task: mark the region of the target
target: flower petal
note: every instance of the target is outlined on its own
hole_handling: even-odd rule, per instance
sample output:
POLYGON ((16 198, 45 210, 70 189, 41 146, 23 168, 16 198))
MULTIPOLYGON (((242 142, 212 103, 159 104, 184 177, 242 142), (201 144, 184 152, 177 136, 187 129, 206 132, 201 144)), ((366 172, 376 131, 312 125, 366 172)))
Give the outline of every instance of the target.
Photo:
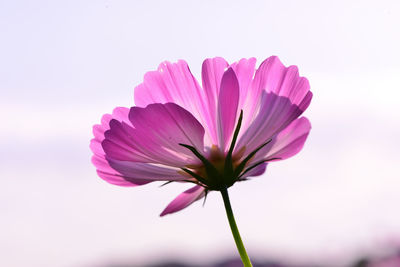
POLYGON ((300 77, 296 66, 290 66, 286 68, 276 55, 264 60, 256 72, 253 80, 247 92, 245 104, 243 106, 244 114, 243 118, 242 129, 248 129, 245 131, 241 131, 237 148, 245 146, 247 153, 249 153, 272 137, 275 134, 286 127, 289 123, 301 115, 311 102, 312 94, 309 90, 309 84, 306 78, 300 77))
POLYGON ((109 124, 110 127, 111 128, 104 133, 105 139, 101 143, 103 149, 108 158, 119 160, 127 161, 142 162, 154 162, 154 159, 142 153, 140 148, 135 140, 136 135, 136 131, 131 124, 129 126, 127 123, 112 119, 109 124))
POLYGON ((110 129, 109 122, 114 119, 121 122, 123 121, 130 124, 128 116, 129 112, 129 108, 118 107, 114 109, 112 114, 104 114, 101 120, 101 124, 94 125, 93 130, 94 137, 90 143, 90 148, 94 154, 92 158, 92 162, 95 166, 97 170, 98 175, 103 179, 108 182, 112 184, 123 186, 135 186, 145 184, 149 182, 144 180, 132 182, 134 181, 128 181, 123 178, 122 175, 113 169, 105 158, 105 153, 101 143, 105 139, 104 135, 106 131, 110 129))
POLYGON ((167 165, 180 167, 199 161, 187 148, 181 146, 180 144, 184 144, 193 146, 202 154, 204 150, 203 137, 204 139, 204 129, 194 116, 181 107, 173 103, 166 104, 151 104, 144 108, 133 107, 130 112, 129 117, 132 124, 135 128, 132 134, 132 138, 136 144, 136 148, 141 151, 144 155, 155 159, 155 163, 159 163, 167 165))
POLYGON ((250 177, 253 176, 258 176, 263 174, 266 170, 266 168, 268 164, 267 163, 263 163, 259 165, 247 172, 244 176, 244 178, 250 177))
MULTIPOLYGON (((160 103, 164 104, 169 102, 177 104, 187 110, 198 120, 204 125, 208 125, 211 120, 205 101, 205 94, 191 72, 186 62, 180 59, 177 63, 171 63, 167 61, 161 63, 156 71, 147 72, 144 77, 144 82, 135 88, 134 92, 135 104, 139 107, 145 107, 150 104, 156 103, 160 103)), ((206 138, 210 139, 209 133, 206 138)))
POLYGON ((168 214, 176 212, 181 210, 192 204, 194 202, 204 197, 205 193, 205 189, 202 187, 197 185, 185 191, 176 197, 164 210, 160 215, 160 216, 164 216, 168 214))
MULTIPOLYGON (((258 86, 254 86, 253 77, 254 77, 256 60, 255 58, 251 58, 247 59, 243 59, 230 65, 234 70, 238 80, 239 84, 240 92, 239 105, 238 110, 243 110, 242 129, 246 129, 251 123, 254 119, 260 106, 261 101, 261 97, 263 89, 258 86)), ((239 138, 243 134, 242 130, 239 134, 239 138)))
POLYGON ((219 141, 218 145, 224 152, 230 143, 229 141, 232 135, 236 123, 237 111, 239 99, 239 85, 235 73, 231 67, 224 74, 221 83, 221 88, 219 93, 218 102, 218 133, 219 141))
MULTIPOLYGON (((303 117, 293 121, 293 122, 273 138, 272 141, 258 152, 248 165, 248 167, 261 161, 268 160, 268 162, 281 160, 286 159, 298 153, 302 149, 310 131, 311 125, 308 119, 303 117)), ((263 174, 268 163, 264 163, 247 172, 244 176, 244 178, 251 176, 257 176, 263 174)))
POLYGON ((204 150, 203 140, 204 130, 200 124, 188 111, 173 103, 165 104, 151 104, 144 108, 132 107, 129 113, 130 126, 126 123, 115 120, 110 121, 110 129, 105 132, 105 138, 102 142, 102 146, 108 158, 113 160, 126 161, 161 164, 180 168, 188 164, 197 163, 198 159, 193 154, 193 153, 179 144, 185 144, 193 146, 197 148, 200 153, 204 150))
POLYGON ((124 177, 124 179, 132 182, 137 183, 143 181, 174 181, 185 180, 189 178, 182 175, 180 170, 176 168, 170 168, 165 166, 146 163, 137 162, 123 161, 108 159, 108 162, 110 166, 124 177))
MULTIPOLYGON (((256 58, 250 58, 248 59, 243 59, 230 65, 230 66, 235 72, 239 85, 240 92, 239 107, 238 109, 245 109, 253 105, 257 102, 259 102, 259 96, 257 99, 257 92, 250 86, 254 76, 255 70, 256 58)), ((246 121, 247 111, 244 115, 243 123, 246 121)), ((245 126, 244 124, 241 125, 245 126)))
MULTIPOLYGON (((300 80, 305 81, 301 78, 299 78, 297 73, 297 80, 293 80, 293 75, 286 76, 291 78, 287 78, 282 73, 290 72, 290 66, 286 72, 284 66, 278 61, 275 60, 268 64, 263 64, 269 66, 270 71, 265 71, 266 75, 265 79, 271 79, 272 86, 268 84, 267 90, 262 92, 261 103, 257 115, 245 132, 242 135, 239 140, 237 148, 240 148, 246 145, 246 153, 249 153, 264 143, 286 127, 294 120, 303 113, 310 103, 312 98, 312 94, 307 86, 300 90, 306 89, 305 94, 299 103, 299 98, 294 97, 296 94, 281 88, 288 87, 288 83, 292 84, 292 90, 297 91, 296 86, 299 84, 305 85, 300 80), (268 77, 274 74, 278 77, 268 77), (277 82, 278 78, 280 79, 280 83, 277 82)), ((262 83, 260 76, 256 74, 256 79, 258 76, 258 84, 262 83)))
POLYGON ((298 153, 303 147, 306 140, 311 129, 311 124, 306 117, 302 117, 295 120, 288 126, 284 130, 280 131, 266 147, 260 150, 252 161, 254 163, 262 160, 266 160, 276 158, 274 161, 286 159, 298 153))
POLYGON ((279 158, 282 160, 293 156, 299 152, 303 147, 306 140, 311 129, 311 124, 305 116, 294 121, 287 127, 277 135, 271 144, 270 150, 266 153, 265 158, 279 158))
POLYGON ((92 158, 92 162, 95 166, 97 170, 97 174, 104 180, 109 183, 116 185, 123 186, 136 186, 146 184, 152 181, 153 180, 138 179, 134 179, 132 176, 127 179, 120 173, 115 170, 110 166, 108 161, 104 158, 104 156, 105 155, 101 156, 95 154, 92 158))
POLYGON ((261 104, 258 114, 254 120, 244 132, 240 138, 236 149, 238 150, 244 147, 246 148, 246 155, 270 139, 274 137, 275 134, 282 130, 302 113, 298 106, 292 104, 288 98, 276 95, 271 93, 267 93, 264 91, 262 95, 261 104))
MULTIPOLYGON (((180 169, 154 163, 162 163, 165 159, 165 155, 161 155, 159 160, 151 153, 142 153, 144 148, 139 147, 137 131, 129 119, 129 109, 123 108, 119 108, 114 111, 112 115, 103 115, 102 124, 95 126, 94 132, 95 137, 91 142, 90 146, 94 154, 92 161, 95 166, 100 177, 110 183, 122 186, 133 186, 145 184, 153 181, 164 180, 171 181, 187 179, 186 175, 182 177, 180 169)), ((164 116, 169 109, 175 117, 175 122, 178 124, 183 121, 181 127, 188 118, 196 121, 193 117, 188 116, 186 111, 174 104, 167 104, 168 108, 164 112, 164 116), (174 110, 177 106, 178 111, 174 110)), ((194 134, 195 145, 201 146, 201 137, 197 138, 194 134)), ((192 122, 189 126, 182 126, 196 129, 196 125, 192 122)), ((176 164, 176 156, 172 161, 176 164)), ((161 120, 166 120, 161 115, 161 120)), ((152 111, 151 108, 146 109, 152 111)), ((156 111, 153 115, 157 115, 156 111)), ((163 106, 165 105, 157 104, 163 106)))
POLYGON ((258 87, 264 90, 268 93, 272 93, 276 95, 286 97, 295 105, 299 105, 304 98, 307 94, 310 87, 307 79, 303 77, 299 77, 298 69, 297 66, 293 66, 285 67, 281 62, 278 57, 272 56, 265 60, 260 66, 255 75, 253 87, 254 88, 258 87))
POLYGON ((102 116, 101 120, 101 124, 94 125, 93 128, 93 133, 96 140, 101 141, 104 139, 104 132, 108 130, 109 128, 109 122, 113 119, 115 119, 122 122, 123 121, 130 124, 128 116, 129 112, 129 108, 122 107, 118 107, 113 110, 112 114, 106 114, 102 116))
POLYGON ((207 59, 203 62, 202 67, 202 84, 205 94, 207 106, 207 112, 209 115, 209 120, 207 123, 207 127, 210 134, 211 140, 211 144, 218 144, 218 130, 217 121, 218 99, 221 83, 222 77, 224 73, 228 66, 228 63, 224 59, 220 57, 215 58, 207 59))

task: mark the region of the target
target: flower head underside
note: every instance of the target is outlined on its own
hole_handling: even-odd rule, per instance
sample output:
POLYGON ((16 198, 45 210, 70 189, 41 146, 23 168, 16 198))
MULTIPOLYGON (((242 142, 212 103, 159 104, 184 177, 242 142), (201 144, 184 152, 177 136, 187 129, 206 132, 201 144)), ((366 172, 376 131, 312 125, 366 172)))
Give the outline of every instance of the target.
POLYGON ((311 128, 309 121, 304 117, 300 117, 310 103, 312 96, 307 79, 299 76, 297 66, 285 67, 277 57, 269 57, 256 70, 254 58, 246 59, 230 64, 221 58, 206 59, 202 66, 202 86, 197 82, 186 63, 182 59, 176 63, 163 62, 156 71, 148 72, 144 77, 144 82, 135 88, 135 107, 127 108, 116 108, 113 113, 104 115, 100 124, 93 127, 94 137, 91 142, 91 148, 94 154, 92 160, 100 177, 110 183, 122 186, 137 186, 156 181, 173 182, 188 182, 196 184, 181 194, 168 205, 161 215, 179 211, 199 199, 203 198, 208 191, 226 189, 235 183, 263 173, 269 162, 285 159, 294 155, 301 150, 311 128))

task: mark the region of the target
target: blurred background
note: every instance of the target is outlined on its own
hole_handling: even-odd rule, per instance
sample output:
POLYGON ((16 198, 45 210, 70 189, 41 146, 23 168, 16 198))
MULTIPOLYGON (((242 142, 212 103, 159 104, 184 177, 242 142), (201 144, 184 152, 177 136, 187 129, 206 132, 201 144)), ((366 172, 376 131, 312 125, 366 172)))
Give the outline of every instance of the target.
POLYGON ((261 266, 400 266, 396 260, 400 247, 400 157, 399 153, 400 119, 400 1, 110 1, 20 1, 2 0, 0 4, 0 128, 0 261, 2 266, 118 267, 139 266, 240 266, 220 195, 211 192, 204 207, 199 202, 176 214, 160 218, 159 214, 174 197, 189 186, 172 184, 161 188, 156 183, 134 188, 124 188, 110 185, 98 178, 90 161, 89 141, 92 137, 92 125, 100 122, 102 114, 111 112, 115 106, 133 106, 133 88, 142 81, 145 72, 156 69, 163 60, 185 59, 196 77, 200 79, 201 64, 205 57, 223 56, 231 63, 243 57, 256 57, 259 63, 271 55, 278 55, 285 65, 298 65, 301 75, 309 79, 315 97, 305 115, 311 120, 313 128, 304 149, 294 158, 271 164, 265 174, 231 188, 230 194, 238 225, 250 257, 261 266))

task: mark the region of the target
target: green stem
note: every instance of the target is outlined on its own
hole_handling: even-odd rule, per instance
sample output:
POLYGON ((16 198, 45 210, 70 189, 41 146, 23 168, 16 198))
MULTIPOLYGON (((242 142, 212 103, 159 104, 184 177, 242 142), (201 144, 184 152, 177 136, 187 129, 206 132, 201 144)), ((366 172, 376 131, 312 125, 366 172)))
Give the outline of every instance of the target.
POLYGON ((220 191, 222 195, 225 207, 226 212, 230 226, 236 245, 241 258, 244 265, 244 267, 252 267, 252 265, 244 246, 240 236, 240 234, 235 221, 232 209, 229 198, 228 192, 226 188, 220 191))

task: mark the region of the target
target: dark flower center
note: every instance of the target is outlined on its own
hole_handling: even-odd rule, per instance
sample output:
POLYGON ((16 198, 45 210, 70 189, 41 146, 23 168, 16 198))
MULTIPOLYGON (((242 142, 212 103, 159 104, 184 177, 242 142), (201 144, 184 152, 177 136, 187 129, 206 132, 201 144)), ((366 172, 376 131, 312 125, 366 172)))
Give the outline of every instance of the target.
POLYGON ((271 139, 266 142, 247 155, 243 160, 242 158, 245 151, 244 147, 233 155, 234 149, 240 128, 243 116, 243 111, 241 111, 228 153, 225 155, 218 147, 214 146, 211 149, 210 154, 207 159, 193 147, 185 144, 179 144, 182 146, 190 150, 203 164, 186 166, 187 167, 181 169, 195 179, 198 184, 204 187, 208 190, 215 190, 220 191, 232 186, 237 181, 241 180, 244 175, 252 169, 264 163, 269 160, 263 160, 249 166, 248 165, 249 161, 253 158, 258 151, 266 145, 271 142, 271 139))

